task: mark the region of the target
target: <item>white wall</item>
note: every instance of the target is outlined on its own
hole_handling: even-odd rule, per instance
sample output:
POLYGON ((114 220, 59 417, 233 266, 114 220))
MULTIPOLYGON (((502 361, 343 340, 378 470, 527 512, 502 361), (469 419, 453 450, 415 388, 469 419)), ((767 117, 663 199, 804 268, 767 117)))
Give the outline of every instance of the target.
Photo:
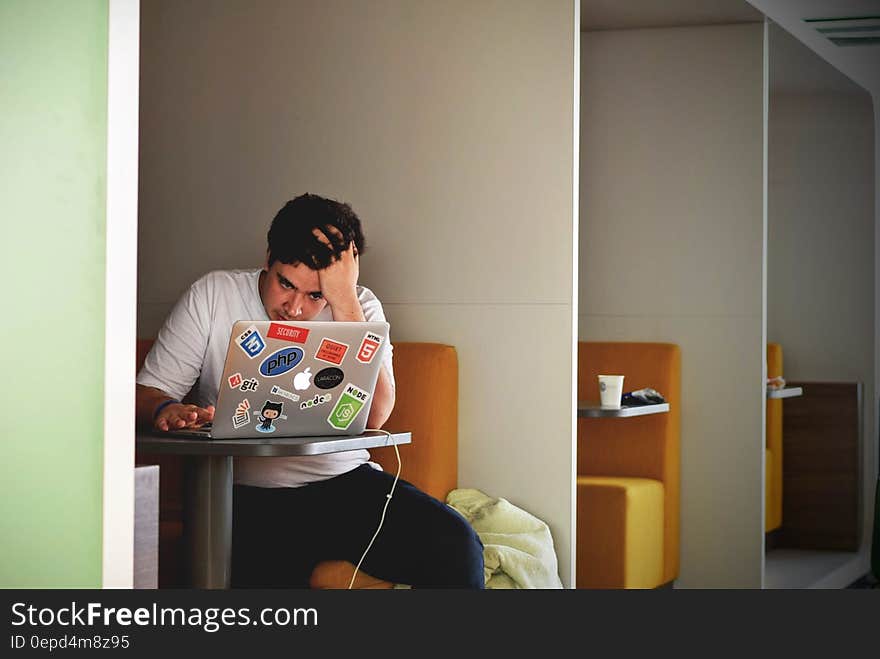
POLYGON ((682 348, 681 525, 681 571, 677 587, 761 587, 763 558, 763 231, 763 25, 744 25, 674 28, 582 33, 581 48, 581 165, 579 339, 587 340, 671 341, 682 348))
POLYGON ((154 335, 177 296, 194 278, 213 268, 258 266, 263 258, 267 225, 284 201, 306 190, 349 201, 364 221, 369 248, 362 260, 362 281, 383 300, 395 340, 441 341, 457 346, 460 363, 460 487, 476 487, 523 507, 551 524, 564 583, 571 584, 573 395, 572 374, 574 183, 575 3, 571 0, 414 3, 403 0, 372 2, 313 1, 187 2, 165 0, 143 4, 142 27, 139 337, 154 335))
MULTIPOLYGON (((862 501, 862 551, 870 551, 876 462, 874 439, 876 430, 875 383, 875 306, 874 116, 869 94, 771 94, 769 133, 768 300, 768 339, 782 344, 786 380, 863 382, 862 501)), ((863 557, 855 574, 863 575, 867 567, 863 557)))
MULTIPOLYGON (((783 344, 786 378, 826 381, 862 381, 865 385, 865 401, 873 400, 874 346, 874 185, 873 110, 869 94, 855 95, 771 94, 769 134, 768 305, 768 339, 783 344)), ((866 405, 865 428, 872 437, 873 415, 870 405, 866 405)))

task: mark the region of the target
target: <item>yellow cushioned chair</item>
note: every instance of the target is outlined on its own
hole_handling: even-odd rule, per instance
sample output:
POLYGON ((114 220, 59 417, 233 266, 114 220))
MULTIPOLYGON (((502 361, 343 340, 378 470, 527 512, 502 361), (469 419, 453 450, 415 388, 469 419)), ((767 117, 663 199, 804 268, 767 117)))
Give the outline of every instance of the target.
MULTIPOLYGON (((780 527, 782 522, 783 436, 783 399, 766 399, 766 436, 765 459, 765 532, 770 532, 780 527)), ((783 377, 783 360, 781 344, 776 343, 767 343, 767 378, 783 377)))
MULTIPOLYGON (((458 365, 455 347, 431 343, 395 343, 393 357, 396 387, 396 400, 393 413, 384 427, 390 431, 408 431, 412 433, 412 444, 399 446, 402 462, 401 477, 440 501, 445 501, 447 494, 457 486, 458 402, 458 365)), ((312 588, 348 588, 355 566, 351 562, 335 560, 319 563, 313 571, 310 582, 312 588)), ((392 447, 370 449, 371 459, 379 463, 388 473, 397 473, 397 459, 392 447)), ((354 583, 354 588, 392 588, 394 584, 374 578, 360 571, 354 583)))
POLYGON ((577 555, 576 584, 578 588, 653 588, 672 582, 679 573, 680 459, 680 348, 675 344, 622 342, 580 342, 578 348, 578 400, 598 401, 597 374, 623 374, 625 392, 650 387, 659 391, 670 404, 670 413, 626 418, 579 418, 577 462, 577 555))

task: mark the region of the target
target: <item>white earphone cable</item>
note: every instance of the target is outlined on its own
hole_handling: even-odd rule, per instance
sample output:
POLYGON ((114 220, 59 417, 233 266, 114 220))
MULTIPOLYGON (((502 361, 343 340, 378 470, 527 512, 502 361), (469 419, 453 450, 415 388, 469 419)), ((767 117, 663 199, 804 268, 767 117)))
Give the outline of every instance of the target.
MULTIPOLYGON (((363 561, 380 531, 384 522, 387 509, 392 497, 401 472, 402 463, 398 447, 396 443, 392 443, 398 462, 398 468, 390 490, 386 496, 386 500, 380 520, 379 525, 354 570, 348 589, 352 589, 357 574, 363 561)), ((384 433, 390 440, 392 436, 390 432, 379 429, 367 429, 367 431, 371 431, 384 433)))

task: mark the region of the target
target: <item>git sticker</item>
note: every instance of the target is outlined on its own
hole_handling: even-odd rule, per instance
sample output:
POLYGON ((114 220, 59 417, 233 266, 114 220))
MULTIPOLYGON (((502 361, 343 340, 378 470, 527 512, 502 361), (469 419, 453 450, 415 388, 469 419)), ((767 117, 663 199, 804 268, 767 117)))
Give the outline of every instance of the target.
POLYGON ((344 430, 348 428, 364 407, 369 398, 370 394, 349 383, 344 390, 327 420, 330 425, 337 429, 344 430))
POLYGON ((236 373, 228 377, 228 384, 231 389, 235 389, 241 386, 243 381, 242 375, 240 373, 236 373))
POLYGON ((359 362, 366 364, 370 363, 381 345, 383 338, 371 332, 367 332, 361 344, 356 357, 359 362))
POLYGON ((240 403, 238 405, 232 419, 234 429, 238 429, 250 423, 251 421, 249 409, 250 409, 250 404, 247 398, 240 403))
POLYGON ((343 343, 324 338, 321 343, 315 355, 315 358, 325 362, 337 365, 341 364, 349 347, 348 345, 343 343))
POLYGON ((252 359, 258 356, 264 350, 266 346, 265 342, 254 325, 250 325, 236 340, 237 345, 252 359))

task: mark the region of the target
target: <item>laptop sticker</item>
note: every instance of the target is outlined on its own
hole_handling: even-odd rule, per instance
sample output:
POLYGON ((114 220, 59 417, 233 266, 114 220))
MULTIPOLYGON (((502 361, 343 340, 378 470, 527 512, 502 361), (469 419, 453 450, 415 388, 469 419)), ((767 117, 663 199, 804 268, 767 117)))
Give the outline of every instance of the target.
POLYGON ((311 379, 312 375, 309 366, 305 370, 295 375, 293 379, 293 385, 296 390, 301 391, 307 390, 311 385, 311 379))
POLYGON ((299 364, 305 354, 302 349, 298 347, 289 347, 278 350, 264 359, 260 366, 260 373, 267 377, 276 377, 285 373, 291 370, 299 364))
POLYGON ((300 406, 301 410, 309 409, 316 406, 324 404, 332 400, 332 394, 324 394, 322 395, 315 395, 312 399, 304 401, 300 406))
POLYGON ((250 405, 248 399, 245 399, 237 405, 236 411, 232 418, 233 425, 234 429, 238 429, 250 423, 251 421, 249 409, 250 405))
POLYGON ((241 373, 238 372, 228 377, 228 382, 230 389, 236 389, 242 384, 243 380, 241 373))
POLYGON ((252 391, 256 391, 258 387, 259 382, 254 378, 250 378, 242 382, 240 386, 240 390, 245 392, 252 391))
POLYGON ((316 359, 336 365, 341 364, 349 347, 348 345, 343 343, 324 338, 321 343, 315 355, 316 359))
POLYGON ((373 333, 367 332, 362 341, 356 357, 358 361, 365 364, 369 364, 372 360, 381 344, 383 337, 373 333))
POLYGON ((328 367, 318 372, 315 376, 314 382, 315 386, 321 389, 331 389, 339 385, 345 377, 344 373, 341 369, 333 367, 328 367))
POLYGON ((280 396, 286 398, 295 402, 300 400, 300 396, 296 394, 281 388, 277 386, 273 385, 270 391, 271 394, 280 396))
POLYGON ((264 350, 266 346, 265 342, 259 333, 255 326, 251 325, 236 339, 236 343, 248 357, 252 359, 258 356, 264 350))
POLYGON ((278 339, 302 344, 306 343, 310 331, 309 329, 275 323, 270 323, 267 333, 268 338, 278 339))
POLYGON ((276 402, 267 400, 264 404, 260 412, 257 416, 261 423, 254 428, 261 433, 273 433, 276 429, 273 423, 279 419, 287 419, 287 416, 283 414, 283 402, 276 402))
POLYGON ((330 414, 327 420, 330 425, 337 429, 344 430, 348 428, 364 407, 366 402, 369 398, 370 394, 349 383, 330 414))

